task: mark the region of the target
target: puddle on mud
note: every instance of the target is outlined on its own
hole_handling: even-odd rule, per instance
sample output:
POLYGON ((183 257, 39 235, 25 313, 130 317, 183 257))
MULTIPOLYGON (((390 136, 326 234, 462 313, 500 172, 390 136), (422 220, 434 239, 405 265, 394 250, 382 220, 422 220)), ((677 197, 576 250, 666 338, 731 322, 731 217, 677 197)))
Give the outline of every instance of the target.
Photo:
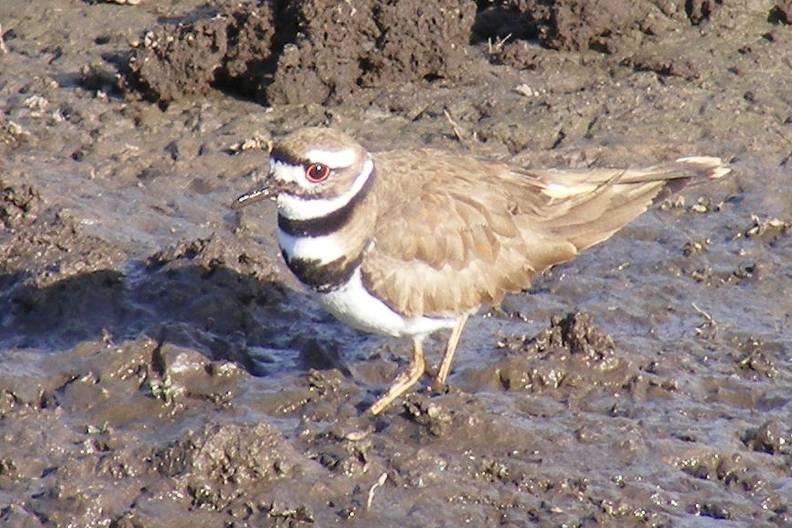
MULTIPOLYGON (((792 525, 792 281, 791 80, 777 65, 792 63, 792 38, 780 7, 769 19, 767 10, 698 2, 663 7, 642 1, 627 16, 607 1, 608 18, 588 21, 571 7, 562 18, 541 6, 529 16, 526 4, 448 1, 441 5, 460 9, 454 22, 442 27, 465 53, 443 56, 442 44, 405 25, 394 42, 373 37, 383 21, 408 20, 419 2, 400 2, 400 11, 375 11, 367 0, 354 19, 313 12, 319 1, 267 16, 287 21, 273 42, 295 38, 289 21, 304 20, 307 39, 264 64, 248 64, 262 20, 228 2, 201 9, 198 2, 129 6, 67 2, 54 8, 9 0, 0 7, 5 52, 0 51, 0 184, 0 524, 7 526, 392 526, 634 525, 639 526, 792 525), (271 203, 241 214, 227 208, 232 198, 251 187, 268 139, 308 123, 342 127, 373 149, 430 145, 536 166, 645 164, 693 153, 734 157, 734 176, 716 184, 697 187, 645 214, 607 243, 538 278, 530 290, 470 319, 446 391, 434 393, 423 386, 374 419, 360 414, 405 363, 406 343, 365 335, 338 324, 295 286, 278 258, 271 203), (224 75, 243 84, 234 96, 215 91, 202 69, 192 77, 178 68, 207 53, 197 44, 152 52, 154 37, 188 36, 199 28, 204 38, 241 34, 218 48, 224 75), (158 107, 115 78, 116 67, 134 53, 164 61, 153 71, 174 101, 158 107), (332 52, 322 28, 340 28, 359 39, 332 52), (299 96, 301 104, 266 106, 239 98, 240 93, 253 98, 299 96), (399 47, 422 53, 411 69, 400 62, 399 47), (631 29, 648 9, 652 15, 643 32, 631 29), (268 88, 253 75, 271 75, 276 80, 268 88), (504 40, 518 19, 523 30, 504 40), (466 45, 471 23, 478 36, 466 45), (161 24, 152 38, 140 36, 161 24)), ((429 340, 435 362, 442 339, 429 340)))

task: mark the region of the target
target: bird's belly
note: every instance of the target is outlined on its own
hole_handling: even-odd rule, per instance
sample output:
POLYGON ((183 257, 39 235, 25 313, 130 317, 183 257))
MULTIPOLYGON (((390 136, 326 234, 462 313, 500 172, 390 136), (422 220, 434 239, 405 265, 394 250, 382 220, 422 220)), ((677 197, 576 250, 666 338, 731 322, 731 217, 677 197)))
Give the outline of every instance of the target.
POLYGON ((360 330, 397 337, 419 335, 427 335, 441 329, 453 328, 456 322, 456 318, 436 318, 424 317, 406 318, 390 309, 387 305, 375 297, 363 286, 358 268, 346 283, 336 289, 319 295, 320 303, 339 320, 360 330))

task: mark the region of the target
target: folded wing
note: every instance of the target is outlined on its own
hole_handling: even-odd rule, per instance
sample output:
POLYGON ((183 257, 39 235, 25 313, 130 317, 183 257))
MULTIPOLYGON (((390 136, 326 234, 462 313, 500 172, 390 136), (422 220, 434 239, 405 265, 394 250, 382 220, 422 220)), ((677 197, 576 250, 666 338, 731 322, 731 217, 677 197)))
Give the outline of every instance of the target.
POLYGON ((372 246, 365 258, 362 271, 364 284, 388 303, 396 311, 406 316, 448 316, 475 309, 482 304, 499 302, 505 294, 527 288, 533 276, 553 265, 570 260, 580 251, 606 239, 645 210, 656 200, 678 190, 690 181, 721 177, 729 171, 718 158, 685 158, 668 164, 637 170, 598 169, 525 171, 426 149, 405 157, 403 153, 383 153, 377 158, 378 170, 398 170, 411 178, 408 182, 390 177, 379 193, 399 193, 381 197, 382 208, 372 246))

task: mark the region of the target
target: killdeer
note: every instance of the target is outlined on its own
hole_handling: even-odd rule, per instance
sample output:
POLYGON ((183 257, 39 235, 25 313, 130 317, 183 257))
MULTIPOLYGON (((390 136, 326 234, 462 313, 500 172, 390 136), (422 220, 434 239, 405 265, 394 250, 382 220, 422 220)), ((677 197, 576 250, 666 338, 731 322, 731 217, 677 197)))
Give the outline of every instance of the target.
POLYGON ((299 281, 317 295, 320 303, 340 320, 363 331, 413 339, 413 356, 409 366, 369 409, 375 416, 421 378, 425 370, 422 342, 431 333, 450 328, 451 334, 435 377, 435 386, 444 386, 466 319, 483 305, 499 302, 506 294, 527 288, 533 276, 552 266, 572 259, 581 251, 608 238, 655 202, 689 183, 720 178, 731 170, 716 157, 689 157, 643 169, 528 170, 431 149, 368 152, 350 136, 330 128, 302 128, 286 136, 271 149, 268 176, 263 186, 239 197, 234 204, 237 209, 268 197, 277 200, 277 238, 285 262, 299 281))

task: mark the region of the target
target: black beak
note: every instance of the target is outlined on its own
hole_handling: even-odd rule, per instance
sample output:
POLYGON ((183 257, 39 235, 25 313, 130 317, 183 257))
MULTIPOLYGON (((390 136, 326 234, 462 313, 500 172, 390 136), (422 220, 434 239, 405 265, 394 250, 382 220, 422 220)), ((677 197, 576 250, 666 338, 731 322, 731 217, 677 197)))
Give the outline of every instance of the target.
POLYGON ((259 202, 274 195, 268 185, 260 188, 252 190, 241 195, 231 204, 231 209, 237 210, 254 203, 259 202))
POLYGON ((259 187, 243 194, 234 200, 231 205, 231 209, 238 210, 251 204, 256 203, 268 198, 274 197, 277 193, 272 187, 272 182, 269 177, 271 176, 271 170, 269 166, 266 170, 257 170, 252 174, 258 178, 259 178, 263 175, 265 176, 263 184, 259 187))

